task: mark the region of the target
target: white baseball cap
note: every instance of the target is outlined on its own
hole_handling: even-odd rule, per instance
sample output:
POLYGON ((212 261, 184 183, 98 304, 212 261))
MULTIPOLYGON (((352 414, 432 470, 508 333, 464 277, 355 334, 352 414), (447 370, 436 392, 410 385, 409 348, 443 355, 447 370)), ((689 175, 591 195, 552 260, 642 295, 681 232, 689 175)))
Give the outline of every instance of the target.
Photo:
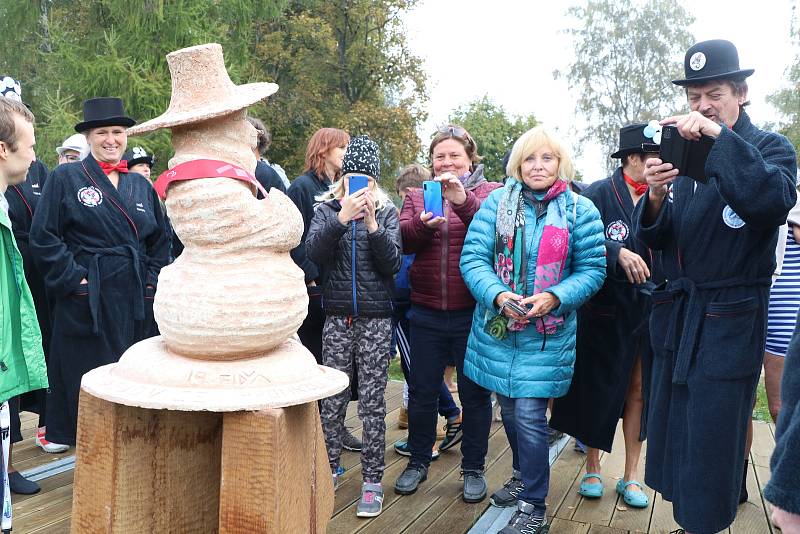
POLYGON ((62 146, 57 147, 56 150, 59 156, 63 155, 64 151, 69 150, 77 151, 81 160, 88 156, 89 150, 88 144, 84 135, 79 133, 77 133, 67 138, 63 143, 62 146))

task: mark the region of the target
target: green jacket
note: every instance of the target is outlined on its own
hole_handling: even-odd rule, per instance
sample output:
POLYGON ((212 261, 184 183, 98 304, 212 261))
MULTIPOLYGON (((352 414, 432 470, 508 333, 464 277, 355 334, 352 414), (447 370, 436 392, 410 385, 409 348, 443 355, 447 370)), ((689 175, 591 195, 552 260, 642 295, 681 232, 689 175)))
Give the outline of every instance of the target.
POLYGON ((24 276, 23 261, 12 233, 10 220, 4 210, 0 208, 0 403, 28 391, 48 388, 47 375, 40 330, 31 294, 24 276))

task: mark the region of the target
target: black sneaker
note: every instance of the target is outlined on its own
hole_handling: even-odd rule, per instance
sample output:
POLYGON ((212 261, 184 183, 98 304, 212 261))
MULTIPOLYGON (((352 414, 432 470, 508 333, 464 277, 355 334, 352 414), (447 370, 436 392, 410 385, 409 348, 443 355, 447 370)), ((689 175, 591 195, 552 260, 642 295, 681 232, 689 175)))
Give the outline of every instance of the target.
POLYGON ((468 503, 477 503, 483 501, 486 497, 488 489, 483 470, 462 470, 463 482, 463 500, 468 503))
POLYGON ((524 482, 518 477, 519 473, 515 471, 511 478, 506 481, 502 488, 493 493, 490 499, 491 504, 497 507, 507 507, 516 506, 519 498, 520 493, 524 490, 524 482))
POLYGON ((41 490, 41 487, 35 482, 25 478, 17 470, 12 472, 8 473, 9 484, 11 492, 22 495, 31 495, 37 493, 41 490))
POLYGON ((514 513, 506 527, 500 530, 498 534, 545 534, 549 532, 549 526, 542 511, 538 510, 531 504, 519 501, 518 506, 518 510, 514 513))
POLYGON ((552 446, 554 444, 564 436, 564 433, 555 429, 551 428, 548 423, 547 429, 548 437, 548 446, 552 446))
POLYGON ((360 452, 362 450, 363 446, 362 442, 356 437, 347 430, 342 441, 342 447, 347 450, 356 452, 360 452))
POLYGON ((416 492, 420 483, 426 481, 428 469, 425 467, 409 464, 398 478, 395 483, 394 489, 396 494, 405 495, 409 495, 416 492))

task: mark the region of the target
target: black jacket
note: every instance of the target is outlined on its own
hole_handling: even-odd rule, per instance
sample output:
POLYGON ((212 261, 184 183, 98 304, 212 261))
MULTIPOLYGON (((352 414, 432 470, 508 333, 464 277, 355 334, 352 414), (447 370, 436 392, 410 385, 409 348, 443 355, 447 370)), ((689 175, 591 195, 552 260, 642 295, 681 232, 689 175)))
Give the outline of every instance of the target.
POLYGON ((314 216, 314 209, 317 203, 315 197, 328 191, 331 182, 318 176, 312 170, 294 179, 287 191, 287 195, 295 204, 303 217, 304 229, 300 244, 291 251, 291 256, 295 263, 304 271, 306 284, 313 281, 319 284, 323 282, 324 277, 317 266, 308 256, 306 249, 306 242, 310 224, 314 216))
MULTIPOLYGON (((255 177, 268 193, 273 187, 286 194, 286 189, 283 182, 277 172, 268 164, 262 160, 258 160, 256 166, 255 173, 255 177)), ((259 190, 257 197, 260 199, 264 197, 259 190)))
POLYGON ((399 270, 401 259, 401 248, 399 222, 397 211, 393 205, 385 206, 377 211, 376 218, 379 227, 377 231, 369 234, 363 220, 352 221, 346 226, 337 219, 341 206, 338 200, 331 200, 318 206, 308 231, 306 249, 309 259, 324 268, 328 277, 323 289, 323 307, 326 315, 338 315, 372 317, 390 317, 393 311, 392 296, 394 274, 399 270), (352 242, 355 233, 355 248, 352 242))

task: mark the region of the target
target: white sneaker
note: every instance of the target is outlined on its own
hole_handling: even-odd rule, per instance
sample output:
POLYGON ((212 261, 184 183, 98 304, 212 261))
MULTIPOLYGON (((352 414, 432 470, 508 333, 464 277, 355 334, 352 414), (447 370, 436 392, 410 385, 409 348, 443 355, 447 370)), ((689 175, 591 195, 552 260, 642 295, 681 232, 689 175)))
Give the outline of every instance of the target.
POLYGON ((38 429, 35 438, 35 444, 41 448, 47 453, 54 454, 64 452, 69 449, 69 445, 54 443, 50 442, 45 439, 45 432, 40 432, 38 429))

